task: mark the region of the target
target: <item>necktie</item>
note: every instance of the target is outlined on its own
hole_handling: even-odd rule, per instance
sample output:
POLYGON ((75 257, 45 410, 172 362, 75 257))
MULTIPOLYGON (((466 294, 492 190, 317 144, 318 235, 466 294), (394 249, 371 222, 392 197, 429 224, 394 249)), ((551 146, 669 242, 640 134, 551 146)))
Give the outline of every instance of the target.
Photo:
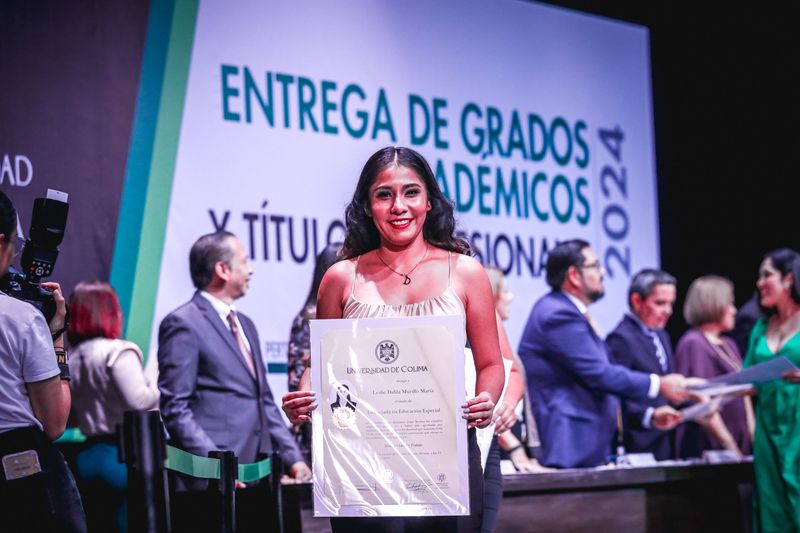
POLYGON ((666 355, 665 351, 660 339, 655 331, 648 329, 648 333, 655 347, 656 353, 658 360, 663 372, 667 373, 668 371, 666 355))
POLYGON ((583 314, 588 322, 594 331, 598 336, 598 337, 601 336, 600 333, 599 327, 590 314, 587 309, 587 311, 583 314))
POLYGON ((252 354, 245 343, 241 333, 240 332, 236 318, 236 314, 233 310, 226 316, 232 333, 236 340, 237 344, 250 372, 251 376, 255 377, 256 374, 255 369, 254 360, 252 354))

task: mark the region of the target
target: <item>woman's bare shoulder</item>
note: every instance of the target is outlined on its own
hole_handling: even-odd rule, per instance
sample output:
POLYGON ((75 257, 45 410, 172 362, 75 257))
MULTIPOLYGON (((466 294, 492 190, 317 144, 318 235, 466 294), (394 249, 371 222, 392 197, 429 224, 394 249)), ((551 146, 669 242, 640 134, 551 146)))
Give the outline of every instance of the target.
POLYGON ((356 265, 358 257, 353 258, 345 259, 338 261, 332 265, 326 272, 326 275, 331 272, 334 275, 345 273, 343 274, 352 274, 355 270, 356 265))
POLYGON ((454 253, 453 256, 454 276, 465 281, 467 281, 486 278, 487 277, 481 263, 473 257, 467 255, 454 253))
POLYGON ((491 289, 487 275, 480 262, 471 256, 453 253, 451 257, 452 272, 451 273, 453 285, 459 296, 467 306, 475 297, 487 292, 491 296, 491 289))
POLYGON ((349 259, 340 261, 331 266, 326 272, 320 284, 318 295, 317 318, 340 318, 346 299, 349 294, 355 272, 356 263, 356 259, 349 259))
POLYGON ((325 273, 322 280, 321 285, 332 287, 339 287, 343 284, 347 284, 351 283, 356 269, 356 258, 351 258, 334 263, 325 273))

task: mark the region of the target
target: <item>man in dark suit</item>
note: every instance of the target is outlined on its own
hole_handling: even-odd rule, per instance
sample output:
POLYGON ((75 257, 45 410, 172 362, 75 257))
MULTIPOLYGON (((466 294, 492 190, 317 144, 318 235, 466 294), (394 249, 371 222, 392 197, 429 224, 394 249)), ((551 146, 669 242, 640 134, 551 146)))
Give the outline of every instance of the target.
MULTIPOLYGON (((673 305, 676 298, 676 279, 664 271, 653 269, 643 269, 632 278, 628 296, 630 309, 616 328, 608 335, 606 342, 613 362, 634 370, 663 376, 671 373, 674 367, 671 341, 664 328, 673 311, 673 305)), ((623 440, 626 451, 630 453, 651 453, 659 460, 673 459, 675 454, 674 431, 665 431, 651 426, 652 415, 656 408, 668 404, 666 399, 660 397, 641 400, 627 400, 623 402, 624 423, 623 440)))
MULTIPOLYGON (((267 382, 256 328, 248 317, 236 311, 234 301, 246 293, 252 272, 246 251, 238 239, 228 231, 200 236, 190 251, 190 270, 193 283, 197 289, 191 300, 168 315, 160 325, 158 354, 161 413, 168 432, 170 444, 191 453, 205 457, 211 450, 233 450, 240 464, 252 463, 276 450, 297 480, 310 480, 311 473, 277 408, 267 382)), ((177 530, 208 526, 206 511, 211 504, 205 504, 203 491, 207 486, 207 481, 175 475, 174 517, 177 530)), ((247 491, 236 491, 241 503, 236 508, 246 514, 247 491)), ((262 483, 261 490, 267 490, 268 483, 262 483)))
MULTIPOLYGON (((610 362, 605 343, 598 335, 592 319, 588 313, 588 305, 603 296, 603 269, 595 253, 585 241, 575 239, 560 244, 549 252, 546 267, 548 283, 553 290, 537 301, 532 310, 522 336, 519 352, 527 372, 530 395, 542 444, 540 462, 548 466, 565 468, 594 466, 604 463, 611 452, 619 403, 617 396, 641 400, 659 395, 676 402, 684 401, 687 397, 683 376, 675 374, 664 376, 633 371, 610 362)), ((671 427, 680 421, 680 415, 668 405, 655 410, 652 423, 659 427, 671 427)))

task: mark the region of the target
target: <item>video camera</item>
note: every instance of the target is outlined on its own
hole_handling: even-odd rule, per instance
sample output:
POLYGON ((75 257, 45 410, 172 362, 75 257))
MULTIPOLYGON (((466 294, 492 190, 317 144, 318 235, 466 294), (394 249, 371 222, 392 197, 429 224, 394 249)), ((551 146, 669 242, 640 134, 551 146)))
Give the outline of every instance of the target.
POLYGON ((31 304, 42 312, 49 324, 55 314, 56 306, 52 292, 40 286, 42 279, 52 274, 59 251, 58 246, 62 242, 68 214, 68 194, 56 190, 48 189, 46 198, 35 198, 29 234, 22 251, 20 262, 21 272, 9 266, 8 273, 0 279, 0 290, 13 297, 31 304))

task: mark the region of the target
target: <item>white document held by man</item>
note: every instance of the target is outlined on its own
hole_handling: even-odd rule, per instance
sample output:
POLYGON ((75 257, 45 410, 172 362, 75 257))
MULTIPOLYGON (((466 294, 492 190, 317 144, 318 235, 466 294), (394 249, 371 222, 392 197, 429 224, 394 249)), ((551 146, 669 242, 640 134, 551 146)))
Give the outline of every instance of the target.
POLYGON ((469 499, 466 421, 461 418, 461 406, 466 398, 464 379, 464 318, 459 316, 317 320, 311 322, 312 389, 317 393, 317 408, 312 415, 313 437, 314 516, 412 516, 469 514, 469 499))
MULTIPOLYGON (((694 421, 712 414, 719 411, 721 407, 735 399, 735 396, 715 396, 707 401, 699 402, 680 410, 684 422, 694 421)), ((751 386, 747 385, 748 389, 751 386)))
POLYGON ((714 396, 739 393, 753 385, 781 379, 781 374, 798 368, 791 361, 784 356, 780 356, 747 368, 737 372, 733 372, 710 379, 701 385, 688 387, 690 391, 702 396, 714 396))

